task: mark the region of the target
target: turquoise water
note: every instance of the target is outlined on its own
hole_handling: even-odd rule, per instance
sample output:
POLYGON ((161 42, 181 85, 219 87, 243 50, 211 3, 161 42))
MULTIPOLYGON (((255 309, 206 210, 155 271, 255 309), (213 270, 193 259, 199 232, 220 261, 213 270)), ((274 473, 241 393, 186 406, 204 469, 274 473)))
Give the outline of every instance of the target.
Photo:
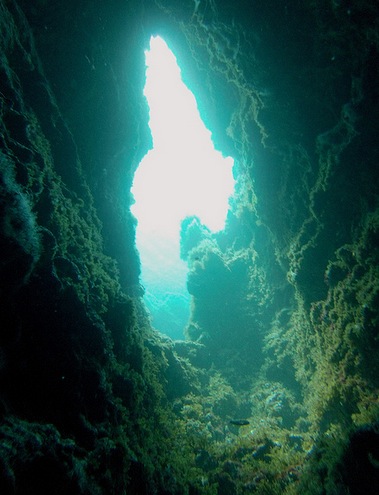
POLYGON ((221 231, 224 227, 229 205, 229 197, 233 194, 234 182, 232 171, 233 159, 224 156, 214 148, 211 134, 201 119, 195 98, 183 82, 176 58, 165 42, 159 37, 151 37, 150 48, 146 53, 146 83, 144 91, 149 107, 150 117, 149 124, 152 135, 154 148, 147 153, 136 171, 132 190, 135 200, 132 211, 138 221, 136 240, 141 262, 141 281, 145 288, 145 302, 151 313, 154 327, 174 338, 183 338, 183 331, 189 316, 190 297, 186 288, 187 264, 180 259, 179 236, 181 222, 188 216, 196 215, 212 231, 221 231))

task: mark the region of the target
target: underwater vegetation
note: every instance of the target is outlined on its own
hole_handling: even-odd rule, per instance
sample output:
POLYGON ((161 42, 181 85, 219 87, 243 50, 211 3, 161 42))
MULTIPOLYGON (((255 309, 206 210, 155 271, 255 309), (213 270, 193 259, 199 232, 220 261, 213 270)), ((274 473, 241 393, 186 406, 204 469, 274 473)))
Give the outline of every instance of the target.
POLYGON ((42 494, 229 495, 354 495, 376 493, 379 479, 379 190, 377 132, 379 125, 379 7, 372 1, 247 2, 150 0, 145 2, 98 1, 36 2, 0 0, 0 493, 7 495, 42 494), (130 213, 132 176, 151 144, 144 88, 144 53, 151 35, 159 33, 175 48, 185 82, 197 97, 198 107, 218 149, 235 158, 235 189, 224 230, 213 234, 197 217, 186 217, 181 226, 181 257, 188 265, 187 289, 192 302, 184 340, 172 340, 156 331, 142 299, 139 256, 135 246, 136 221, 130 213))

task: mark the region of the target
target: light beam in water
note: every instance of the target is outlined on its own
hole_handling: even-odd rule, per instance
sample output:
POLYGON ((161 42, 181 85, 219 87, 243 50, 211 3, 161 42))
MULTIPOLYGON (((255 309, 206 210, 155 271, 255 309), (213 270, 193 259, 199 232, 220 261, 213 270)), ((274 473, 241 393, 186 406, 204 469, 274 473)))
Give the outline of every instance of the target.
MULTIPOLYGON (((147 300, 149 307, 149 296, 155 302, 171 292, 188 300, 188 294, 186 290, 186 265, 179 257, 179 241, 180 223, 187 216, 196 214, 211 231, 218 231, 224 229, 228 208, 228 200, 234 189, 234 181, 232 173, 233 160, 229 157, 225 158, 222 154, 214 149, 210 131, 206 128, 200 117, 195 98, 183 82, 176 58, 162 38, 153 36, 150 41, 150 50, 146 51, 146 84, 144 90, 150 109, 150 117, 149 124, 153 140, 153 147, 142 160, 135 174, 132 191, 135 199, 132 211, 138 221, 136 241, 140 255, 142 268, 142 282, 146 288, 147 300)), ((151 308, 154 324, 154 312, 151 308)))

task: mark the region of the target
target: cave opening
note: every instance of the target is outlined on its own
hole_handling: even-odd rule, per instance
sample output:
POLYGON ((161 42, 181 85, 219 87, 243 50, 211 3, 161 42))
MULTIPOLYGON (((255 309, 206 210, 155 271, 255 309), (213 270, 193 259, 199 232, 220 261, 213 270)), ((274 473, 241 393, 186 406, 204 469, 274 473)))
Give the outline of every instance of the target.
POLYGON ((176 57, 162 38, 158 36, 151 36, 149 49, 145 51, 146 69, 146 80, 144 92, 149 108, 149 125, 154 146, 144 157, 135 173, 132 189, 134 200, 131 211, 137 220, 136 243, 141 262, 141 282, 145 289, 145 303, 151 315, 153 327, 174 339, 182 339, 184 328, 189 319, 190 297, 186 285, 188 266, 180 257, 180 230, 182 221, 193 215, 212 232, 218 232, 224 229, 229 207, 229 200, 234 191, 235 181, 233 175, 234 160, 215 149, 211 133, 202 121, 195 97, 183 81, 176 57))

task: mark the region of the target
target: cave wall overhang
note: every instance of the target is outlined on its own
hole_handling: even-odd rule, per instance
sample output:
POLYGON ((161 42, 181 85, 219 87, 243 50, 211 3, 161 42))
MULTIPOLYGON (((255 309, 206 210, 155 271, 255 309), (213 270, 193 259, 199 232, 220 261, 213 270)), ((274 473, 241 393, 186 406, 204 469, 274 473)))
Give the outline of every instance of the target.
MULTIPOLYGON (((299 292, 308 306, 326 294, 325 271, 336 250, 351 239, 351 226, 360 224, 362 200, 372 209, 375 202, 374 183, 369 191, 365 185, 376 160, 366 154, 367 166, 358 173, 358 150, 368 150, 373 126, 364 125, 360 115, 373 119, 374 110, 368 106, 374 95, 376 45, 372 22, 358 6, 353 10, 331 4, 325 9, 314 4, 290 5, 267 2, 258 9, 246 9, 245 3, 223 4, 221 10, 211 3, 179 6, 157 1, 146 4, 112 2, 106 7, 90 1, 63 7, 42 4, 38 7, 22 4, 33 26, 37 45, 64 119, 72 131, 84 173, 101 220, 106 251, 118 262, 123 288, 132 292, 139 287, 139 262, 134 247, 134 221, 129 212, 130 199, 129 190, 138 161, 151 145, 147 122, 147 106, 142 94, 144 79, 143 51, 151 34, 161 34, 173 48, 182 64, 184 78, 197 97, 203 117, 213 132, 216 146, 236 158, 241 179, 226 234, 220 241, 225 252, 234 241, 237 231, 240 249, 250 248, 252 260, 265 254, 263 272, 275 279, 274 286, 267 286, 262 295, 286 283, 289 288, 284 297, 286 304, 299 292), (352 174, 358 178, 359 188, 346 187, 352 174), (63 37, 65 45, 56 42, 63 37)), ((61 173, 67 183, 80 194, 77 181, 62 164, 61 173)))
MULTIPOLYGON (((1 278, 8 297, 2 300, 7 327, 1 379, 11 376, 21 387, 7 386, 2 414, 8 415, 8 399, 16 412, 59 425, 90 452, 106 427, 112 442, 101 442, 99 470, 111 459, 124 459, 123 469, 143 470, 128 441, 134 439, 140 456, 150 466, 144 446, 154 447, 153 422, 165 399, 192 389, 184 378, 181 391, 160 386, 171 376, 167 362, 181 379, 191 372, 156 335, 146 346, 142 341, 151 330, 142 309, 121 295, 115 259, 120 266, 122 287, 132 293, 138 282, 138 258, 134 250, 134 225, 128 211, 130 197, 120 193, 120 182, 127 191, 139 159, 150 146, 146 105, 141 95, 143 84, 143 51, 151 34, 165 35, 186 67, 185 78, 198 96, 202 110, 220 148, 235 153, 244 182, 226 233, 204 248, 191 276, 195 306, 191 322, 194 340, 203 332, 204 340, 198 344, 176 346, 183 354, 195 352, 201 368, 210 356, 212 337, 225 351, 217 365, 235 385, 249 391, 251 371, 258 373, 265 358, 264 376, 271 381, 259 414, 273 413, 280 404, 271 397, 302 396, 294 415, 287 417, 286 428, 302 424, 304 436, 324 433, 338 443, 348 430, 377 419, 377 327, 378 276, 377 149, 374 145, 378 112, 378 55, 377 20, 371 2, 359 2, 350 9, 341 2, 297 4, 266 2, 248 10, 245 2, 223 3, 224 9, 194 12, 195 3, 149 2, 86 2, 74 3, 21 3, 33 28, 38 50, 15 1, 8 4, 12 15, 5 27, 22 26, 1 41, 12 56, 2 82, 2 103, 7 126, 2 133, 8 157, 1 160, 2 173, 13 166, 17 173, 3 173, 1 185, 6 197, 13 200, 14 230, 8 228, 6 250, 19 261, 14 279, 1 278), (209 275, 219 276, 226 304, 218 311, 219 293, 210 300, 209 275), (127 427, 127 434, 118 428, 120 417, 127 427), (14 249, 19 240, 28 240, 22 249, 14 249), (129 47, 126 63, 120 45, 129 47), (66 402, 76 406, 68 412, 66 402), (28 393, 18 395, 23 385, 28 393), (253 357, 248 344, 255 345, 253 357)), ((64 457, 73 444, 60 440, 56 430, 16 421, 7 424, 6 431, 21 431, 22 445, 42 437, 54 440, 64 457)))

